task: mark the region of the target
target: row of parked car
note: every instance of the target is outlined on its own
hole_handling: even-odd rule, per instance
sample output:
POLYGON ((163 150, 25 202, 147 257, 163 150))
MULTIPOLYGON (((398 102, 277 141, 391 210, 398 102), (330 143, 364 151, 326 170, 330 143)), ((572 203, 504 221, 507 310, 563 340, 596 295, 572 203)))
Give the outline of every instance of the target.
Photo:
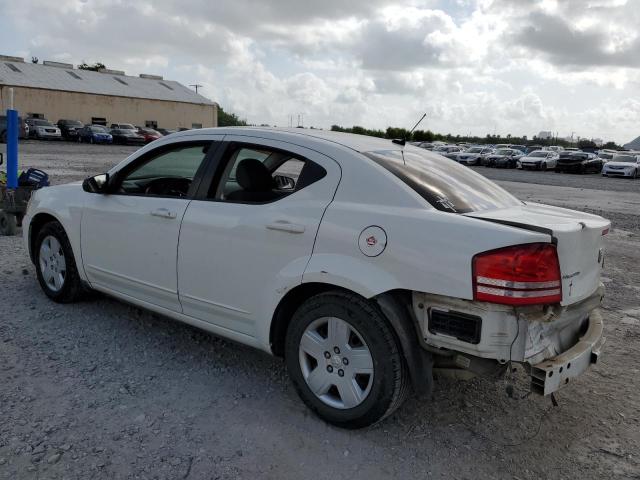
POLYGON ((600 173, 604 176, 617 176, 635 178, 640 177, 640 152, 607 150, 601 150, 596 153, 582 151, 576 148, 564 148, 560 146, 540 146, 528 147, 521 145, 458 145, 436 144, 428 142, 422 142, 415 145, 435 152, 465 165, 504 168, 513 168, 573 173, 600 173))
POLYGON ((39 118, 27 118, 24 123, 23 138, 32 138, 40 140, 62 140, 75 141, 83 143, 90 143, 136 145, 143 145, 176 131, 168 129, 141 127, 128 123, 112 123, 109 127, 102 125, 85 125, 81 122, 76 120, 61 119, 55 124, 45 119, 39 118))

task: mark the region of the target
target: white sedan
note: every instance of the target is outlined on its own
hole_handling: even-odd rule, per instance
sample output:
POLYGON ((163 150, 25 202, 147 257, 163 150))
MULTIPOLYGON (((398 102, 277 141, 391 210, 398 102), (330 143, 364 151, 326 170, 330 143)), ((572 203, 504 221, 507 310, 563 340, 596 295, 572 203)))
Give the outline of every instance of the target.
POLYGON ((625 177, 635 179, 640 177, 640 152, 621 152, 613 155, 611 161, 604 163, 602 170, 602 176, 614 176, 625 177))
POLYGON ((529 153, 520 159, 519 162, 522 169, 533 169, 542 170, 555 169, 559 156, 556 152, 543 150, 538 150, 529 153))
POLYGON ((457 376, 461 370, 484 376, 504 372, 513 361, 527 366, 533 392, 549 395, 584 372, 598 358, 603 329, 599 308, 603 293, 600 277, 603 260, 603 240, 610 223, 601 217, 564 209, 522 202, 475 171, 420 148, 377 138, 316 130, 237 128, 191 130, 167 136, 143 148, 106 173, 78 183, 45 188, 34 192, 23 222, 24 239, 45 295, 58 302, 72 302, 89 288, 284 358, 294 386, 305 403, 324 420, 347 429, 370 425, 392 413, 411 391, 421 395, 431 391, 433 367, 457 376))

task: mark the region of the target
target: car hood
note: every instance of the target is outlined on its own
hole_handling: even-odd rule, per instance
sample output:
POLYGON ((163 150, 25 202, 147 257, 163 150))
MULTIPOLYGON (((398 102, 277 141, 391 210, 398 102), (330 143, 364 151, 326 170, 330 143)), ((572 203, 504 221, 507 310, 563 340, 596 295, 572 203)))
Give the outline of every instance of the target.
POLYGON ((562 305, 569 305, 580 301, 588 297, 596 291, 600 284, 600 277, 603 261, 604 236, 609 230, 610 222, 599 216, 552 206, 537 204, 524 204, 521 206, 463 214, 466 216, 549 234, 551 241, 556 242, 562 278, 562 305))
POLYGON ((579 158, 571 158, 573 157, 564 158, 560 157, 558 160, 559 162, 566 163, 579 163, 587 161, 589 159, 579 158))
POLYGON ((616 166, 614 167, 633 167, 638 165, 639 164, 628 162, 618 162, 610 161, 605 164, 606 167, 616 166))
POLYGON ((522 162, 539 162, 543 160, 545 160, 545 158, 539 157, 521 157, 520 160, 522 162))

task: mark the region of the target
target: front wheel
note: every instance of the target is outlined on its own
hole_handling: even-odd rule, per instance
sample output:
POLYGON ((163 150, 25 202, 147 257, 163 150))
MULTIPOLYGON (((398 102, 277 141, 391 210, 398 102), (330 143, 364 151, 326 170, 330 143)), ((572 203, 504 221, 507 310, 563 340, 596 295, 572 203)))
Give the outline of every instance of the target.
POLYGON ((59 303, 69 303, 79 299, 83 291, 82 284, 77 269, 73 251, 67 236, 61 224, 57 222, 50 222, 43 226, 38 233, 35 244, 35 251, 36 269, 38 280, 43 291, 49 298, 59 303))
POLYGON ((395 334, 381 312, 365 299, 355 295, 336 291, 320 294, 309 299, 295 313, 287 332, 285 347, 285 357, 288 370, 295 388, 306 405, 320 417, 331 424, 345 428, 362 428, 380 421, 395 411, 403 402, 409 389, 408 373, 395 334))

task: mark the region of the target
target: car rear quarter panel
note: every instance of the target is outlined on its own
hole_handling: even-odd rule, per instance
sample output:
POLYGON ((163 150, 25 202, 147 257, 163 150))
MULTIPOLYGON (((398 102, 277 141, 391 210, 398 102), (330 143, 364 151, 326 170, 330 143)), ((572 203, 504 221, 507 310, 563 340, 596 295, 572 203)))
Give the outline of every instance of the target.
POLYGON ((551 242, 550 235, 512 227, 436 210, 414 191, 395 176, 373 162, 366 168, 362 168, 355 162, 342 162, 343 175, 334 200, 327 209, 319 229, 313 254, 303 278, 304 282, 331 283, 351 290, 369 298, 392 289, 405 289, 472 300, 472 257, 478 253, 510 245, 535 242, 551 242), (380 255, 372 258, 363 254, 358 244, 361 231, 370 226, 378 226, 386 232, 387 246, 380 255))

